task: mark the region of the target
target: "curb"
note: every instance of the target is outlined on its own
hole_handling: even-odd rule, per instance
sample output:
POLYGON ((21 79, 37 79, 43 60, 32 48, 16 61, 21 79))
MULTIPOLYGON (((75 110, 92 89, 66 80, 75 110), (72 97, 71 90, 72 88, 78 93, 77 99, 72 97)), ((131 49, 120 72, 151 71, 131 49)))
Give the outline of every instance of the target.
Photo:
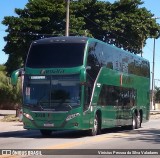
POLYGON ((160 114, 160 110, 150 110, 150 114, 153 115, 160 114))

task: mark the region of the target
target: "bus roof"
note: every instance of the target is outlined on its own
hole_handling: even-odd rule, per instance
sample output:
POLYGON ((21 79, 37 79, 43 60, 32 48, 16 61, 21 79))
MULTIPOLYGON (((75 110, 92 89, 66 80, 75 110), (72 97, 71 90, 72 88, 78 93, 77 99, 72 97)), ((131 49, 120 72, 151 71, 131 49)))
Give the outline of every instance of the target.
POLYGON ((33 43, 39 44, 54 43, 64 42, 65 43, 86 43, 89 38, 87 37, 73 36, 62 36, 60 37, 54 37, 46 38, 34 41, 33 43))
POLYGON ((146 61, 149 62, 148 60, 144 58, 134 54, 135 53, 132 53, 123 49, 122 49, 110 44, 103 41, 101 41, 97 39, 83 36, 61 36, 57 37, 53 37, 40 39, 33 42, 35 44, 42 44, 57 43, 63 42, 66 43, 87 43, 87 41, 95 41, 106 44, 107 45, 111 48, 115 49, 116 50, 120 50, 118 51, 123 52, 129 54, 130 54, 130 55, 135 57, 146 61))

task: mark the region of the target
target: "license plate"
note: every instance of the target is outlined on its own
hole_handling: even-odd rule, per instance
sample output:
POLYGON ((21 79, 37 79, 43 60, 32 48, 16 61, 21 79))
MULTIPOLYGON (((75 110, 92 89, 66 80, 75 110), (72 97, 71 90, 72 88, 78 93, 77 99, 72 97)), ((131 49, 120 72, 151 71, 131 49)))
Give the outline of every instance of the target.
POLYGON ((54 127, 54 124, 52 123, 46 123, 45 122, 44 127, 54 127))

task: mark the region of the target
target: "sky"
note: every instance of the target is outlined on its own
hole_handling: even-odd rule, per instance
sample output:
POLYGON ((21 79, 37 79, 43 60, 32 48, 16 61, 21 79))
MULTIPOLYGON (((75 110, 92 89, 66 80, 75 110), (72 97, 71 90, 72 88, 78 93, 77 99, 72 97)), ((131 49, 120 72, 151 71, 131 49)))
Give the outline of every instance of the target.
MULTIPOLYGON (((5 16, 16 16, 15 12, 14 11, 15 8, 24 8, 28 1, 29 0, 0 0, 0 64, 5 64, 8 58, 8 54, 7 56, 2 50, 6 44, 3 38, 3 37, 7 35, 5 31, 6 29, 7 28, 3 25, 1 23, 5 16)), ((155 85, 159 87, 160 87, 160 63, 160 46, 159 48, 160 43, 160 39, 158 39, 154 42, 156 42, 155 47, 155 66, 154 73, 155 85)), ((146 7, 150 12, 154 14, 155 17, 159 17, 160 18, 160 1, 158 0, 143 0, 144 4, 143 3, 142 7, 146 7)), ((148 39, 147 42, 146 46, 143 49, 143 57, 149 60, 150 64, 151 72, 151 77, 152 75, 153 57, 153 44, 154 39, 148 39)), ((108 1, 112 3, 116 0, 102 0, 104 1, 108 1)), ((160 19, 158 19, 157 18, 157 22, 160 23, 160 19)))

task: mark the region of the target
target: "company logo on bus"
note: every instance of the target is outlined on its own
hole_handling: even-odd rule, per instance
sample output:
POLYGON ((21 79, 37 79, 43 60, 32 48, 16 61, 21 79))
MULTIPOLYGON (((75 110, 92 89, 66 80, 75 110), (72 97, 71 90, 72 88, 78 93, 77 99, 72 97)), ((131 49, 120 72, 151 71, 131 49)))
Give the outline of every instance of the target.
POLYGON ((44 74, 42 75, 47 74, 63 74, 64 72, 65 71, 61 69, 58 69, 54 70, 41 70, 41 74, 44 74))
POLYGON ((45 70, 41 70, 41 74, 45 74, 45 70))

